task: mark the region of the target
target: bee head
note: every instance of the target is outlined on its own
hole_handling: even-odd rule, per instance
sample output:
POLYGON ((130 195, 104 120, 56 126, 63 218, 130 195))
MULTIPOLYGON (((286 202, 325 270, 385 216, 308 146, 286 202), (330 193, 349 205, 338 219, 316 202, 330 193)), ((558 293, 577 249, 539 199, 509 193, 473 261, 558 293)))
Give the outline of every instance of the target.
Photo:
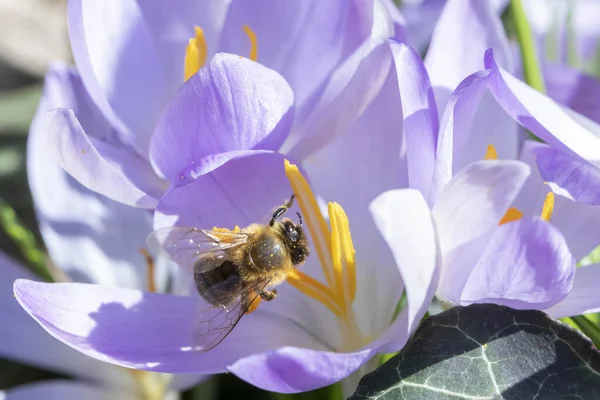
POLYGON ((299 223, 297 224, 290 219, 284 218, 281 222, 281 228, 285 243, 289 250, 292 262, 295 265, 302 263, 309 254, 309 247, 302 225, 302 219, 299 214, 299 223))

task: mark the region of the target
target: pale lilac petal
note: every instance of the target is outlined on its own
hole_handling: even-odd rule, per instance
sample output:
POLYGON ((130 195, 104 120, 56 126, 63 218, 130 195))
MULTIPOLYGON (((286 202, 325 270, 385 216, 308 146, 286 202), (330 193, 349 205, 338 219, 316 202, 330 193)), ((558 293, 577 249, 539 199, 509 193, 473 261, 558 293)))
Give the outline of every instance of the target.
POLYGON ((87 136, 72 110, 66 109, 55 109, 45 114, 41 125, 46 126, 46 147, 55 150, 59 164, 84 186, 94 191, 104 195, 115 201, 142 208, 152 208, 156 206, 158 200, 133 183, 126 174, 130 173, 145 182, 144 177, 151 179, 152 175, 148 163, 132 155, 125 150, 116 148, 112 145, 105 143, 101 145, 102 151, 111 150, 109 156, 113 157, 112 163, 104 156, 95 145, 100 141, 94 142, 87 136), (121 161, 122 170, 113 163, 115 158, 121 161))
MULTIPOLYGON (((59 133, 52 131, 48 125, 49 118, 45 116, 46 111, 58 108, 69 109, 74 113, 86 136, 94 145, 102 157, 136 186, 153 197, 158 198, 165 190, 164 183, 155 175, 148 162, 134 151, 131 147, 125 144, 123 134, 113 123, 104 116, 89 96, 79 75, 74 68, 60 63, 53 63, 46 75, 43 93, 30 130, 30 134, 39 137, 38 141, 44 141, 43 152, 33 155, 29 159, 29 165, 42 164, 53 154, 47 150, 52 149, 59 152, 59 157, 72 158, 73 154, 60 154, 62 150, 58 146, 58 141, 52 136, 59 133)), ((65 167, 80 168, 84 162, 65 165, 65 167)), ((100 187, 99 192, 108 190, 100 187)), ((76 177, 81 172, 75 172, 76 177)), ((66 140, 75 140, 67 137, 66 140)))
POLYGON ((495 5, 491 1, 468 0, 449 0, 446 4, 436 28, 425 61, 435 93, 438 109, 443 113, 439 163, 448 157, 447 153, 452 152, 452 163, 445 167, 455 173, 470 163, 483 159, 488 145, 494 145, 500 158, 513 159, 517 157, 518 137, 518 126, 512 118, 506 114, 493 98, 484 89, 483 83, 484 77, 468 76, 481 70, 483 66, 482 57, 487 49, 493 48, 500 64, 510 71, 514 70, 511 50, 495 5), (462 102, 468 103, 463 109, 462 102))
MULTIPOLYGON (((494 303, 518 309, 545 309, 563 300, 571 288, 575 272, 575 262, 561 233, 549 223, 537 218, 528 218, 498 226, 492 234, 481 255, 466 281, 460 297, 459 304, 464 305, 475 303, 494 303)), ((452 280, 451 275, 444 278, 452 280)), ((473 250, 469 247, 465 252, 473 250)))
POLYGON ((600 168, 591 164, 585 160, 571 154, 546 146, 533 149, 536 156, 536 162, 542 177, 556 194, 563 196, 573 201, 595 205, 600 204, 600 168))
POLYGON ((366 42, 336 70, 320 98, 312 113, 308 117, 299 119, 301 124, 297 127, 281 149, 299 160, 307 157, 347 130, 366 110, 379 93, 388 76, 392 59, 389 45, 386 41, 374 48, 372 42, 366 42))
POLYGON ((436 89, 436 101, 441 111, 444 107, 451 93, 461 81, 471 74, 483 68, 482 58, 486 49, 493 48, 500 64, 512 72, 513 66, 510 47, 499 15, 494 9, 490 1, 470 0, 448 0, 436 25, 426 57, 425 62, 432 84, 436 89))
POLYGON ((167 89, 164 69, 150 28, 137 1, 127 0, 114 3, 110 1, 98 1, 90 2, 75 0, 69 2, 69 31, 74 57, 80 74, 92 98, 105 115, 118 118, 126 127, 123 132, 129 144, 141 154, 147 154, 150 137, 156 119, 170 94, 167 89))
POLYGON ((373 23, 370 37, 349 56, 343 62, 334 72, 320 94, 318 100, 308 115, 300 114, 297 120, 297 124, 282 149, 287 153, 298 159, 303 159, 335 137, 341 134, 363 114, 378 93, 386 79, 390 68, 391 55, 387 41, 393 34, 393 25, 383 5, 379 0, 367 3, 373 5, 373 23))
POLYGON ((407 24, 408 35, 415 48, 419 53, 423 53, 427 48, 437 22, 447 0, 420 0, 418 1, 403 2, 400 10, 405 17, 407 24))
MULTIPOLYGON (((100 119, 94 123, 98 116, 86 105, 81 86, 78 76, 65 66, 54 65, 47 75, 44 92, 29 133, 27 153, 27 167, 28 177, 41 232, 53 263, 75 280, 128 287, 145 287, 145 264, 138 250, 144 245, 146 236, 152 229, 151 212, 117 203, 102 195, 87 189, 66 173, 49 149, 47 126, 43 122, 43 111, 61 102, 74 108, 87 123, 93 133, 107 140, 114 140, 100 119), (106 232, 129 232, 129 241, 123 241, 121 236, 106 232)), ((96 139, 95 143, 100 144, 103 151, 108 147, 96 139)), ((124 158, 137 156, 127 153, 124 158)), ((122 148, 111 147, 122 153, 122 148)))
POLYGON ((545 64, 543 70, 547 93, 550 98, 562 105, 565 106, 597 123, 600 123, 600 80, 584 73, 581 70, 564 65, 556 64, 545 64))
MULTIPOLYGON (((342 206, 349 219, 353 242, 356 249, 357 275, 358 288, 354 308, 359 324, 367 330, 362 334, 373 337, 378 336, 389 324, 391 315, 402 291, 402 283, 391 252, 379 234, 367 206, 382 192, 397 188, 407 187, 407 169, 402 130, 402 112, 390 113, 388 109, 401 109, 396 73, 390 72, 386 82, 373 102, 361 117, 344 133, 302 162, 313 190, 323 203, 334 201, 342 206), (375 286, 380 296, 372 296, 375 286), (377 268, 377 273, 373 273, 373 268, 377 268)), ((322 214, 328 214, 325 206, 322 214)), ((311 270, 311 275, 320 276, 311 270)))
POLYGON ((330 1, 310 0, 294 2, 276 2, 269 0, 260 0, 251 2, 233 1, 228 12, 219 47, 220 51, 236 54, 247 57, 250 49, 250 43, 242 27, 247 24, 257 35, 258 47, 258 62, 280 73, 287 81, 293 89, 297 107, 301 108, 321 87, 346 53, 358 47, 370 33, 372 14, 372 6, 366 6, 375 0, 368 0, 361 3, 357 1, 330 1))
POLYGON ((503 109, 523 126, 554 148, 574 153, 596 166, 600 166, 600 125, 570 110, 559 105, 546 96, 537 91, 499 67, 495 61, 493 51, 486 51, 485 64, 490 73, 489 86, 490 90, 503 109))
POLYGON ((294 95, 285 80, 278 73, 248 59, 229 54, 220 53, 195 75, 186 82, 177 93, 163 112, 153 135, 151 147, 151 157, 153 165, 166 178, 173 179, 186 167, 194 161, 198 163, 203 157, 217 153, 239 150, 262 149, 277 150, 286 138, 293 121, 293 109, 294 95))
MULTIPOLYGON (((589 204, 575 202, 563 196, 554 196, 554 206, 550 222, 558 228, 566 240, 575 259, 580 260, 597 247, 600 234, 600 207, 589 204)), ((546 145, 538 142, 528 141, 524 144, 520 160, 528 164, 531 168, 532 172, 512 206, 522 211, 525 216, 541 215, 544 202, 548 193, 551 189, 540 175, 536 163, 535 151, 541 149, 553 151, 546 145)))
POLYGON ((116 387, 132 388, 136 384, 132 376, 128 375, 111 365, 99 362, 77 352, 57 341, 46 333, 22 308, 13 296, 12 283, 17 279, 37 279, 33 274, 0 251, 0 313, 6 322, 0 325, 0 357, 30 364, 45 369, 87 379, 92 381, 109 383, 116 387))
POLYGON ((164 71, 167 93, 174 93, 184 82, 184 60, 189 39, 195 36, 194 26, 202 28, 208 53, 208 60, 218 51, 218 45, 227 13, 232 0, 221 0, 217 1, 207 0, 171 0, 167 2, 159 1, 139 1, 138 6, 151 34, 164 71))
POLYGON ((412 45, 411 39, 407 30, 407 25, 408 23, 406 19, 402 14, 393 0, 381 0, 392 20, 394 25, 394 33, 393 38, 400 42, 412 45))
POLYGON ((236 225, 243 227, 255 222, 267 221, 269 211, 290 197, 292 190, 285 175, 283 154, 264 151, 244 151, 231 154, 226 152, 223 158, 211 158, 215 165, 200 165, 199 169, 190 169, 186 171, 185 184, 174 186, 161 200, 155 211, 155 229, 173 225, 197 227, 210 229, 215 226, 232 228, 236 225))
POLYGON ((289 347, 285 347, 272 352, 252 355, 241 360, 230 366, 229 370, 249 383, 267 390, 282 393, 295 393, 309 391, 335 383, 347 377, 353 372, 357 370, 375 354, 372 350, 368 349, 352 353, 339 353, 319 351, 289 347))
POLYGON ((128 400, 136 396, 136 392, 134 388, 128 391, 122 391, 110 386, 100 386, 78 381, 62 380, 52 380, 48 381, 41 381, 20 386, 8 390, 3 397, 0 391, 0 398, 3 400, 30 400, 35 399, 56 400, 83 399, 90 400, 128 400))
MULTIPOLYGON (((432 89, 426 69, 418 54, 407 46, 399 43, 391 43, 392 52, 400 97, 403 119, 403 130, 406 142, 406 154, 408 165, 409 186, 418 190, 426 196, 429 194, 437 148, 437 136, 439 127, 438 114, 432 89)), ((390 105, 380 107, 390 110, 395 106, 390 105)))
POLYGON ((598 284, 600 276, 600 264, 593 264, 587 266, 576 268, 572 287, 568 295, 562 301, 544 311, 554 318, 560 318, 598 312, 600 311, 600 298, 598 295, 598 284))
POLYGON ((385 192, 374 200, 369 207, 378 228, 393 254, 404 283, 407 299, 407 305, 398 316, 391 326, 386 330, 377 341, 383 343, 379 351, 388 352, 400 350, 416 327, 427 310, 436 290, 439 276, 440 258, 435 229, 429 208, 420 192, 410 189, 402 189, 385 192))
POLYGON ((440 121, 440 130, 438 138, 436 159, 430 193, 426 198, 429 204, 434 204, 439 193, 452 177, 455 171, 454 167, 460 159, 460 155, 467 143, 478 105, 485 91, 489 75, 487 71, 481 71, 468 77, 458 86, 449 99, 440 121))
MULTIPOLYGON (((486 235, 497 226, 506 211, 515 199, 530 172, 526 164, 516 161, 481 161, 470 165, 461 171, 446 185, 433 209, 433 213, 436 223, 444 264, 437 296, 447 300, 457 299, 462 286, 450 279, 466 280, 479 254, 475 251, 468 253, 463 251, 463 247, 475 241, 487 240, 486 235)), ((483 251, 481 245, 478 251, 483 251)))
POLYGON ((372 355, 372 350, 366 349, 351 353, 332 353, 323 342, 304 327, 290 320, 259 310, 243 318, 229 336, 218 346, 207 352, 189 351, 191 322, 197 309, 195 298, 147 293, 121 288, 107 288, 96 285, 74 284, 46 284, 18 279, 14 287, 17 300, 51 335, 89 356, 115 364, 140 369, 171 373, 219 373, 229 369, 242 378, 264 389, 288 392, 309 390, 325 385, 350 374, 372 355), (335 374, 319 368, 327 364, 338 367, 335 374), (262 373, 269 373, 273 379, 266 381, 254 378, 262 373), (296 368, 297 375, 290 375, 290 364, 296 368))

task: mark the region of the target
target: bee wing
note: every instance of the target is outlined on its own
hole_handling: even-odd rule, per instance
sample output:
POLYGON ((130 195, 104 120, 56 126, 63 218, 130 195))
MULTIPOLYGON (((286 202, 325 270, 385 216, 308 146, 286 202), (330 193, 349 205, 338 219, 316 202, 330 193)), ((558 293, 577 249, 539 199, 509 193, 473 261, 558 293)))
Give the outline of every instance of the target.
POLYGON ((173 227, 161 228, 151 233, 146 240, 148 246, 152 252, 159 253, 165 253, 180 266, 193 273, 195 263, 200 256, 211 253, 215 253, 222 256, 224 250, 241 245, 247 241, 247 234, 242 232, 238 233, 234 232, 218 232, 196 228, 179 226, 173 227))
POLYGON ((218 286, 222 285, 228 287, 231 295, 231 301, 226 304, 207 307, 205 303, 197 310, 193 323, 192 338, 192 344, 195 351, 209 351, 221 343, 234 328, 251 305, 265 288, 269 285, 270 279, 266 278, 255 281, 249 284, 244 284, 239 277, 232 277, 226 281, 214 286, 215 291, 223 290, 218 286), (230 289, 235 286, 237 289, 230 289))

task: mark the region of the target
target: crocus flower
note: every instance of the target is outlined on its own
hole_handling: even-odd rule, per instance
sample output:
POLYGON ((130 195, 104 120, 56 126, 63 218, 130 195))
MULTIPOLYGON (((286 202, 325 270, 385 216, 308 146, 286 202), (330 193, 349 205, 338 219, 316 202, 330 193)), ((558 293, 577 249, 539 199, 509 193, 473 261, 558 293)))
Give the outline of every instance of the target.
MULTIPOLYGON (((370 366, 369 361, 379 352, 395 351, 401 348, 429 305, 436 286, 437 250, 429 210, 412 195, 407 196, 404 209, 406 236, 404 257, 396 263, 388 247, 380 237, 368 209, 368 204, 382 191, 405 186, 410 178, 407 173, 405 143, 412 146, 419 143, 417 118, 413 123, 412 137, 404 137, 402 112, 407 116, 432 99, 422 85, 423 65, 418 55, 405 45, 394 42, 383 48, 394 62, 390 65, 382 89, 357 122, 301 163, 317 199, 295 169, 288 167, 289 183, 283 169, 284 155, 268 150, 251 150, 216 154, 212 164, 193 164, 178 177, 178 182, 162 198, 155 215, 155 227, 186 226, 205 228, 242 226, 267 220, 268 211, 295 192, 309 233, 312 254, 298 272, 278 288, 278 297, 270 302, 261 303, 257 310, 243 317, 231 334, 218 346, 207 352, 191 351, 190 329, 199 299, 197 295, 175 296, 129 289, 69 283, 46 284, 20 280, 15 283, 15 293, 24 308, 52 335, 79 351, 104 361, 145 370, 178 373, 214 373, 228 371, 259 387, 280 392, 294 392, 314 389, 353 375, 359 378, 370 366), (408 305, 392 324, 393 313, 404 288, 408 297, 408 305), (332 202, 328 208, 330 227, 325 223, 319 206, 335 199, 345 210, 332 202), (353 229, 351 241, 348 225, 353 229)), ((212 59, 225 71, 241 71, 230 75, 237 88, 233 93, 245 99, 246 108, 234 113, 237 101, 220 102, 219 113, 192 113, 201 107, 186 106, 179 115, 190 126, 212 124, 213 131, 241 141, 248 132, 260 134, 271 126, 279 127, 286 114, 286 94, 280 91, 262 106, 254 106, 273 91, 272 86, 256 84, 267 78, 277 82, 275 73, 250 61, 224 55, 212 59), (231 114, 236 116, 238 130, 231 130, 231 114), (253 96, 246 95, 246 87, 253 88, 253 96)), ((209 83, 220 76, 199 71, 195 82, 210 87, 209 83)), ((212 96, 219 100, 227 91, 227 86, 213 85, 212 96)), ((424 143, 421 157, 432 157, 432 147, 424 143)), ((196 131, 181 131, 180 140, 188 140, 185 135, 197 135, 196 131)), ((189 99, 202 104, 207 99, 197 96, 189 99)), ((176 119, 163 126, 178 127, 176 119)), ((163 118, 171 112, 168 106, 163 118)), ((204 71, 212 71, 210 63, 204 71)))
MULTIPOLYGON (((255 218, 243 215, 253 210, 251 204, 268 199, 282 198, 293 189, 316 251, 315 257, 305 269, 307 273, 319 271, 324 284, 296 269, 288 278, 291 285, 280 286, 277 299, 259 307, 257 311, 245 316, 220 345, 207 352, 192 351, 190 334, 199 296, 177 296, 77 283, 50 284, 18 279, 14 286, 15 295, 25 310, 53 336, 83 353, 104 361, 144 370, 177 373, 210 373, 230 371, 253 384, 272 391, 291 392, 311 390, 343 379, 357 370, 379 352, 399 350, 425 312, 430 301, 430 291, 437 266, 437 254, 432 221, 425 203, 414 202, 414 196, 405 197, 401 216, 408 221, 403 259, 402 280, 398 270, 384 281, 373 275, 386 270, 377 264, 361 265, 356 262, 354 248, 361 252, 361 243, 352 243, 347 215, 338 203, 328 203, 330 229, 325 221, 310 188, 296 167, 287 164, 286 172, 292 187, 284 182, 282 159, 278 167, 266 157, 255 156, 253 161, 272 168, 260 177, 245 168, 234 172, 261 181, 267 174, 270 183, 258 191, 250 187, 241 188, 239 194, 250 207, 231 210, 224 218, 212 213, 212 221, 243 223, 255 222, 255 218), (404 282, 409 304, 395 321, 391 320, 394 307, 404 282)), ((215 191, 206 195, 227 203, 227 191, 215 191)), ((231 162, 219 170, 224 174, 234 167, 231 162)), ((211 214, 203 213, 203 219, 209 223, 211 214)))
MULTIPOLYGON (((594 195, 598 186, 593 180, 597 173, 593 165, 597 148, 594 124, 572 111, 560 106, 517 79, 498 63, 493 56, 499 50, 501 63, 510 67, 510 54, 498 19, 486 2, 472 2, 470 9, 463 1, 448 1, 436 29, 426 62, 434 86, 438 108, 430 105, 419 110, 433 120, 441 111, 441 120, 439 132, 433 124, 424 133, 436 145, 434 166, 422 159, 423 165, 411 164, 418 171, 427 171, 422 185, 414 186, 422 192, 431 207, 435 210, 437 201, 466 166, 483 159, 520 159, 534 168, 529 177, 511 197, 499 219, 494 223, 504 222, 497 230, 507 229, 508 222, 538 216, 550 221, 561 233, 575 258, 579 260, 597 245, 599 209, 585 203, 595 204, 594 195), (451 54, 466 54, 467 44, 451 38, 464 37, 460 32, 478 32, 468 43, 469 50, 474 47, 483 53, 486 46, 495 48, 486 52, 484 70, 478 70, 475 62, 457 63, 445 56, 450 46, 455 46, 451 54), (523 142, 515 128, 518 122, 548 143, 546 145, 523 142), (463 76, 467 76, 450 95, 448 89, 461 80, 463 76), (439 92, 444 98, 440 101, 439 92)), ((562 312, 577 314, 596 309, 599 304, 587 285, 597 270, 591 267, 577 269, 572 290, 563 291, 571 284, 563 284, 560 295, 555 293, 554 303, 569 293, 560 304, 562 312)), ((443 267, 439 296, 457 304, 462 300, 461 287, 451 280, 446 281, 443 267)), ((528 307, 547 309, 551 302, 528 307)), ((482 287, 482 291, 504 293, 500 290, 482 287)), ((523 300, 532 289, 522 289, 523 300)), ((555 272, 566 273, 569 269, 564 266, 555 272)), ((496 267, 486 273, 495 274, 496 267)), ((475 268, 475 263, 466 268, 475 268)))
MULTIPOLYGON (((452 178, 440 194, 432 210, 441 257, 440 278, 436 296, 446 305, 467 305, 475 303, 495 303, 519 309, 547 309, 564 299, 571 288, 575 271, 575 262, 563 237, 557 229, 542 218, 530 216, 511 222, 509 207, 514 201, 529 173, 529 167, 522 162, 486 160, 470 164, 452 178)), ((402 255, 396 247, 405 237, 397 227, 401 222, 397 217, 405 190, 395 190, 384 193, 373 202, 371 209, 382 234, 398 258, 402 255)))
MULTIPOLYGON (((162 109, 187 78, 188 84, 183 96, 196 95, 193 88, 198 78, 196 73, 205 64, 213 65, 212 72, 219 69, 219 60, 211 61, 219 51, 251 58, 283 75, 278 82, 263 81, 281 94, 272 93, 272 97, 286 96, 287 104, 282 105, 289 113, 286 124, 293 124, 293 129, 282 128, 286 135, 274 135, 268 140, 257 135, 244 141, 227 142, 216 135, 213 140, 194 143, 193 148, 201 147, 197 154, 257 149, 280 150, 302 158, 340 132, 363 112, 381 87, 389 66, 384 52, 373 52, 374 48, 402 29, 391 18, 380 0, 359 1, 257 2, 177 2, 165 7, 159 2, 124 1, 113 4, 74 0, 69 2, 69 32, 75 60, 83 84, 77 89, 92 99, 97 108, 91 115, 82 115, 65 108, 52 111, 46 119, 50 149, 58 154, 62 166, 81 184, 116 201, 144 208, 154 209, 174 175, 158 166, 166 156, 177 156, 171 148, 171 136, 152 135, 162 109), (84 128, 95 124, 101 125, 107 132, 84 128), (342 109, 346 118, 339 118, 342 109)), ((228 76, 215 76, 215 80, 227 86, 228 76)))
MULTIPOLYGON (((90 98, 77 98, 81 82, 74 68, 55 63, 47 74, 42 98, 30 130, 28 142, 28 176, 41 233, 56 270, 55 280, 66 282, 89 282, 107 286, 166 291, 169 286, 175 291, 179 290, 177 281, 167 265, 157 264, 154 273, 150 275, 139 249, 145 245, 145 237, 152 228, 152 216, 148 211, 125 206, 86 189, 66 173, 47 149, 44 126, 41 120, 45 111, 60 104, 70 107, 80 113, 89 115, 90 98), (128 240, 122 240, 125 231, 128 240)), ((77 378, 76 380, 55 380, 30 384, 9 389, 4 393, 6 399, 39 398, 54 399, 177 398, 178 392, 194 385, 202 378, 197 375, 183 375, 173 376, 126 369, 86 357, 52 338, 22 310, 12 295, 12 283, 17 279, 38 280, 35 276, 19 263, 0 253, 0 313, 6 321, 0 328, 0 356, 77 378)))

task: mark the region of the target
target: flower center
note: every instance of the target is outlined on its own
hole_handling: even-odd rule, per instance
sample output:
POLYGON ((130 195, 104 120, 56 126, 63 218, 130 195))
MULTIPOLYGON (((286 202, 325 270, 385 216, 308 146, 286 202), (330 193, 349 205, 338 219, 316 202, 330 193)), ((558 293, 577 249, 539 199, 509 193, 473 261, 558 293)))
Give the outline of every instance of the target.
MULTIPOLYGON (((548 192, 546 196, 542 207, 541 218, 544 220, 549 221, 552 215, 553 210, 554 206, 554 192, 548 192)), ((516 208, 512 207, 507 210, 504 216, 500 219, 499 225, 518 220, 522 218, 523 214, 521 211, 516 208)), ((494 146, 491 143, 487 148, 484 160, 497 160, 498 158, 496 150, 494 146)))
MULTIPOLYGON (((208 53, 208 50, 205 37, 202 28, 194 26, 195 36, 189 39, 184 60, 184 78, 186 81, 198 71, 201 67, 205 65, 208 53)), ((242 28, 248 37, 250 42, 249 60, 257 61, 258 57, 258 43, 256 34, 248 25, 244 25, 242 28)))
POLYGON ((324 284, 296 269, 289 272, 287 281, 302 293, 316 300, 325 306, 335 315, 341 330, 343 341, 341 350, 352 350, 360 347, 367 342, 359 330, 353 308, 353 303, 356 296, 356 272, 355 253, 350 232, 348 219, 342 207, 336 203, 328 203, 328 212, 331 228, 327 224, 318 207, 317 202, 307 182, 297 167, 285 160, 285 169, 287 177, 290 182, 297 201, 309 231, 327 283, 324 284))

